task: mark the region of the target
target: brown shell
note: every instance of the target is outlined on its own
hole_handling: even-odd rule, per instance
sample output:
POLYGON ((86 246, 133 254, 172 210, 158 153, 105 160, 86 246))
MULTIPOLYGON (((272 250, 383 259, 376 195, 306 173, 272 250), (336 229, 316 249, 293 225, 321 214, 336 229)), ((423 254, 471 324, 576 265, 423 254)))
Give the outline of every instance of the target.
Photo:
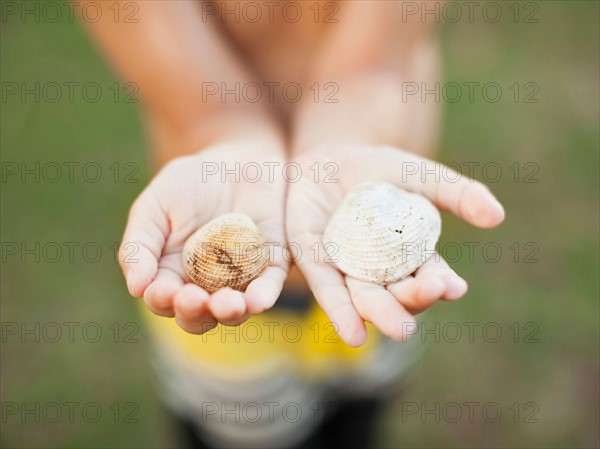
POLYGON ((229 213, 221 216, 204 225, 188 238, 183 248, 183 262, 186 272, 192 281, 211 293, 223 287, 229 287, 236 290, 242 291, 269 265, 269 249, 252 220, 245 215, 237 213, 229 213))

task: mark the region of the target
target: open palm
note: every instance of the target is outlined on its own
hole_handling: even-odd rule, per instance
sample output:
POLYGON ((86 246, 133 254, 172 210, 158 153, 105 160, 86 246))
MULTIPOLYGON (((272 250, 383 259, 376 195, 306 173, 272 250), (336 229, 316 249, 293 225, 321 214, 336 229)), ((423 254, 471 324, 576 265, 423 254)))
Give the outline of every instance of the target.
POLYGON ((263 149, 231 144, 213 147, 195 155, 178 158, 166 165, 139 196, 131 209, 119 257, 130 293, 136 297, 143 296, 146 306, 157 315, 175 318, 182 328, 191 333, 204 333, 220 322, 226 324, 239 324, 253 314, 260 313, 272 307, 279 295, 288 270, 288 265, 280 251, 271 251, 271 259, 268 268, 242 292, 223 288, 211 294, 189 280, 185 272, 182 260, 182 249, 187 238, 198 228, 214 218, 229 212, 239 212, 248 215, 257 225, 261 234, 269 244, 281 247, 285 244, 284 229, 284 209, 285 183, 281 176, 269 176, 267 168, 275 164, 282 165, 280 155, 263 149))
POLYGON ((362 345, 368 337, 364 321, 372 322, 384 334, 395 339, 406 338, 407 323, 414 323, 413 315, 426 309, 440 299, 456 300, 467 292, 467 283, 455 273, 439 255, 430 257, 412 276, 386 286, 364 282, 343 274, 332 264, 327 261, 322 236, 331 216, 351 188, 364 181, 385 181, 407 190, 419 193, 427 197, 440 209, 450 211, 475 226, 486 228, 497 226, 504 218, 504 210, 487 188, 480 183, 459 175, 443 165, 393 147, 356 147, 329 148, 304 154, 296 159, 302 170, 303 177, 297 182, 290 184, 286 206, 287 238, 300 247, 296 262, 320 305, 327 314, 343 340, 353 346, 362 345))

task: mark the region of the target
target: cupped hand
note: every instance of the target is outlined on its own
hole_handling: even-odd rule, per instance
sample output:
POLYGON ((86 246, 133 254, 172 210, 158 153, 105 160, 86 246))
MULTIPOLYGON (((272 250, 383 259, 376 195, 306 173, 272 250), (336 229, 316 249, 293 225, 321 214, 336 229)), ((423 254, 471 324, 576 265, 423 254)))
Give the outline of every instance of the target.
POLYGON ((386 286, 365 282, 343 274, 333 264, 328 262, 322 240, 323 233, 331 216, 351 188, 364 181, 385 181, 404 189, 421 194, 430 199, 439 209, 449 211, 473 225, 483 228, 493 228, 503 221, 504 209, 484 185, 455 172, 446 166, 393 147, 346 146, 338 148, 324 148, 302 154, 295 161, 301 168, 302 178, 289 186, 286 210, 287 239, 300 247, 296 262, 320 305, 344 341, 355 347, 365 343, 367 336, 365 321, 371 322, 384 334, 396 340, 405 339, 416 314, 425 310, 439 300, 456 300, 467 292, 467 283, 451 269, 438 254, 430 257, 411 276, 386 286))
POLYGON ((157 315, 175 318, 180 327, 189 333, 199 334, 210 330, 219 322, 225 324, 239 324, 251 315, 260 313, 272 307, 279 295, 288 270, 288 263, 283 259, 281 251, 271 251, 270 264, 262 274, 250 283, 243 293, 224 287, 211 294, 191 281, 185 273, 182 258, 182 249, 187 238, 202 225, 224 213, 239 212, 248 215, 256 224, 265 240, 276 248, 285 245, 284 220, 285 183, 282 177, 269 175, 269 167, 282 167, 282 155, 249 145, 227 144, 212 147, 192 156, 178 158, 165 165, 136 200, 131 208, 119 256, 119 260, 125 276, 129 292, 135 297, 143 296, 146 306, 157 315))

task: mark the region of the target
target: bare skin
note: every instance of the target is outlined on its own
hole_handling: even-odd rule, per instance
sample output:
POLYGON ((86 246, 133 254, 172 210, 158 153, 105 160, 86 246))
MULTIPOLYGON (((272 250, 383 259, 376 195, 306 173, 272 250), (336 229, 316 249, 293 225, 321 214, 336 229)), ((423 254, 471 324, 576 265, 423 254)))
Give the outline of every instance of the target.
MULTIPOLYGON (((156 167, 163 167, 132 206, 123 242, 139 244, 138 263, 128 263, 122 250, 120 260, 131 295, 143 298, 149 309, 161 316, 174 317, 182 328, 191 333, 203 333, 218 323, 236 324, 273 306, 283 287, 289 267, 278 251, 268 269, 242 293, 225 288, 210 294, 190 282, 183 272, 180 254, 184 241, 198 226, 227 211, 245 212, 255 220, 266 239, 282 244, 297 242, 307 255, 314 243, 321 244, 321 236, 331 214, 350 187, 364 180, 383 180, 427 196, 441 209, 449 211, 477 227, 494 228, 505 218, 503 208, 484 185, 464 178, 454 183, 419 178, 404 180, 400 173, 406 163, 440 169, 440 165, 422 157, 431 155, 436 140, 437 110, 435 104, 420 102, 418 96, 400 102, 402 82, 437 80, 437 53, 430 24, 418 22, 400 26, 401 2, 340 2, 336 23, 317 22, 306 10, 298 23, 291 23, 278 14, 255 23, 221 19, 219 14, 202 15, 202 2, 139 2, 138 24, 122 23, 102 19, 88 28, 122 78, 138 83, 144 114, 153 145, 156 167), (214 179, 204 184, 196 174, 204 161, 231 164, 238 162, 297 163, 307 175, 315 162, 338 164, 337 183, 316 182, 311 175, 291 184, 278 175, 273 182, 248 183, 214 179), (307 94, 314 83, 335 82, 337 103, 326 103, 306 94, 294 104, 279 95, 271 102, 265 95, 259 102, 232 101, 214 96, 206 98, 203 82, 234 83, 285 82, 299 82, 307 94)), ((311 257, 301 257, 295 262, 318 302, 348 344, 359 347, 367 340, 365 321, 373 322, 382 333, 396 339, 404 338, 402 325, 439 300, 456 300, 467 292, 467 284, 439 257, 432 257, 410 277, 385 288, 346 277, 331 265, 311 257)), ((295 279, 292 288, 302 288, 295 279)))

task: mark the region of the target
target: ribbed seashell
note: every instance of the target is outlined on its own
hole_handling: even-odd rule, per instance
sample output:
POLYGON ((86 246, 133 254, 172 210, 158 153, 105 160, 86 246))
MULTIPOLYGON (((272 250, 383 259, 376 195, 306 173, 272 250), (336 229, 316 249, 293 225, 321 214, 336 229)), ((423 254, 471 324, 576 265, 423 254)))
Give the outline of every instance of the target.
POLYGON ((323 236, 323 242, 330 258, 342 272, 360 280, 385 285, 402 279, 414 272, 432 253, 441 231, 441 220, 439 212, 431 202, 421 195, 410 193, 384 182, 367 182, 358 185, 349 191, 341 204, 331 217, 323 236))
POLYGON ((269 249, 254 223, 248 216, 238 213, 230 213, 218 217, 204 225, 188 238, 183 249, 183 262, 186 272, 192 281, 211 293, 223 287, 229 287, 236 290, 242 291, 269 265, 269 249))

